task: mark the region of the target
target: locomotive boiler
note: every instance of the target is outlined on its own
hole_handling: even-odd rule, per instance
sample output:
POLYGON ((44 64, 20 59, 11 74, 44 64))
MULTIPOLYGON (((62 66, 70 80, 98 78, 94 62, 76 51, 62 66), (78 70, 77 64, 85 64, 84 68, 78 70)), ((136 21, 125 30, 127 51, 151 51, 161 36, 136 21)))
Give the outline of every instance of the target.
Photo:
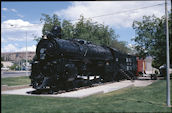
POLYGON ((32 87, 36 89, 40 89, 49 88, 55 90, 62 88, 66 89, 64 88, 74 87, 80 78, 77 77, 87 76, 88 80, 90 76, 95 76, 93 77, 99 76, 99 79, 103 82, 112 81, 117 80, 117 81, 125 77, 133 79, 135 75, 137 67, 136 66, 136 57, 126 54, 120 52, 113 48, 105 46, 99 46, 91 43, 91 42, 79 39, 72 39, 68 40, 60 39, 60 35, 58 29, 59 28, 54 28, 51 33, 47 33, 46 37, 42 38, 39 42, 36 49, 36 55, 32 63, 32 69, 30 78, 32 87))

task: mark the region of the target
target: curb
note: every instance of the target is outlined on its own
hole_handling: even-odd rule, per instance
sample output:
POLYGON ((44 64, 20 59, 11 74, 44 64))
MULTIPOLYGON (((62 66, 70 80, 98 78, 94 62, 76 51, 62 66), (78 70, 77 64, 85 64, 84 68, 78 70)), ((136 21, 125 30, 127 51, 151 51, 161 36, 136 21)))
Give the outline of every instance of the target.
POLYGON ((29 84, 27 85, 23 85, 11 86, 5 85, 1 85, 1 91, 15 90, 17 89, 28 88, 30 87, 29 84))

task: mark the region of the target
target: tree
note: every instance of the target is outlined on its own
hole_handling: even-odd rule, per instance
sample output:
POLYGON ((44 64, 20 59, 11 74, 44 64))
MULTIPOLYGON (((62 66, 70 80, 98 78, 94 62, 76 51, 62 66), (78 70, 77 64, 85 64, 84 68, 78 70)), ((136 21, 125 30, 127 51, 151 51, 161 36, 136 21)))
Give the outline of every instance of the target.
POLYGON ((18 64, 14 64, 8 68, 12 69, 10 70, 16 70, 18 66, 16 65, 18 64))
MULTIPOLYGON (((84 16, 81 15, 79 21, 74 24, 73 24, 69 21, 64 19, 63 22, 55 13, 51 18, 50 16, 46 14, 42 14, 43 18, 42 16, 40 20, 44 23, 44 25, 42 30, 42 34, 45 35, 47 30, 48 31, 51 32, 51 29, 56 25, 60 26, 62 30, 61 31, 62 36, 60 37, 63 39, 74 39, 72 38, 83 39, 89 41, 90 41, 94 44, 101 45, 105 45, 113 47, 116 47, 122 51, 128 53, 128 49, 129 50, 126 45, 128 43, 122 42, 120 42, 116 39, 119 37, 112 28, 109 28, 109 26, 106 26, 102 24, 98 24, 97 22, 94 22, 90 19, 85 19, 84 16)), ((35 40, 38 41, 42 38, 40 37, 35 37, 35 40)))
POLYGON ((127 53, 132 53, 131 49, 126 46, 127 44, 127 42, 123 41, 113 40, 111 44, 111 47, 113 47, 122 52, 127 53))
MULTIPOLYGON (((154 16, 154 15, 152 16, 143 16, 143 19, 140 21, 134 21, 133 24, 133 28, 135 31, 137 35, 136 36, 133 40, 136 42, 136 46, 135 48, 137 51, 139 56, 144 58, 149 55, 153 56, 154 60, 153 62, 153 66, 157 68, 161 65, 166 63, 166 43, 165 26, 165 20, 164 16, 160 18, 154 16)), ((172 49, 172 42, 171 35, 172 33, 171 26, 169 25, 170 27, 169 29, 170 33, 170 52, 172 49)), ((170 58, 172 62, 172 54, 170 57, 170 58)), ((171 24, 171 20, 170 18, 169 24, 170 24, 171 24)))
POLYGON ((1 69, 3 67, 3 63, 1 63, 1 69))
POLYGON ((110 45, 111 41, 112 40, 117 38, 117 36, 114 31, 114 30, 110 28, 110 30, 108 26, 104 26, 103 24, 99 24, 96 22, 92 22, 91 18, 86 20, 83 16, 80 16, 80 18, 78 22, 76 23, 76 27, 74 29, 74 38, 84 39, 85 40, 90 41, 98 45, 110 45))
POLYGON ((73 24, 66 20, 63 20, 62 25, 62 39, 67 39, 74 38, 73 34, 74 30, 74 26, 72 25, 73 24))
MULTIPOLYGON (((51 29, 54 28, 52 27, 56 25, 61 26, 61 23, 59 18, 58 15, 54 14, 53 15, 51 18, 48 14, 45 14, 43 13, 41 18, 40 19, 41 23, 44 23, 42 30, 42 34, 45 35, 46 35, 46 32, 51 32, 51 29)), ((34 40, 38 42, 39 42, 39 40, 43 37, 34 36, 34 40)))
POLYGON ((50 17, 50 16, 46 14, 42 14, 43 17, 39 20, 42 22, 44 22, 44 25, 42 30, 42 34, 45 35, 47 30, 48 31, 50 32, 53 27, 53 26, 58 25, 56 26, 61 26, 61 23, 59 17, 55 14, 54 13, 52 17, 50 17))
POLYGON ((4 57, 1 57, 1 61, 4 61, 4 57))

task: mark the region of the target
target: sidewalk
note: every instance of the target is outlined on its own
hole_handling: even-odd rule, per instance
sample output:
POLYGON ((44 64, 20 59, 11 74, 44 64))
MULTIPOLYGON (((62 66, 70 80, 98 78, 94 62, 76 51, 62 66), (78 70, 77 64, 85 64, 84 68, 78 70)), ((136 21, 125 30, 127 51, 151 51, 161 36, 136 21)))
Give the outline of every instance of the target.
POLYGON ((126 80, 124 81, 112 83, 106 83, 108 84, 93 87, 79 90, 75 91, 68 92, 59 94, 52 94, 46 95, 48 94, 44 95, 46 94, 41 95, 29 94, 26 93, 26 92, 35 90, 32 88, 26 88, 13 90, 3 91, 2 90, 1 94, 9 94, 20 95, 37 96, 42 96, 59 97, 68 97, 77 98, 81 98, 96 94, 105 93, 111 92, 117 90, 124 88, 135 86, 138 87, 142 87, 147 86, 153 83, 155 81, 151 80, 136 80, 133 82, 130 81, 130 80, 126 80))

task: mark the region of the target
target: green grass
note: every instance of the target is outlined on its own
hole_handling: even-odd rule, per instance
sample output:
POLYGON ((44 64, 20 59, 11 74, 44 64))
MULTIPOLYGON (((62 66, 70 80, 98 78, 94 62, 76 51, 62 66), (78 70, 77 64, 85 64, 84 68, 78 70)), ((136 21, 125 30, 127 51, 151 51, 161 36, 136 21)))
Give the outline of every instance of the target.
POLYGON ((23 76, 25 77, 11 77, 5 78, 1 78, 1 85, 15 86, 16 85, 25 85, 30 84, 30 80, 31 81, 28 76, 23 76))
MULTIPOLYGON (((96 95, 80 99, 74 98, 62 98, 46 97, 30 96, 8 95, 1 95, 2 99, 2 103, 1 107, 2 109, 2 113, 42 113, 73 112, 171 112, 171 108, 167 107, 166 104, 166 81, 164 80, 160 80, 147 87, 133 87, 120 90, 109 93, 96 95)), ((172 85, 172 79, 171 81, 171 87, 172 85)), ((171 89, 171 94, 172 94, 172 90, 171 89)))

